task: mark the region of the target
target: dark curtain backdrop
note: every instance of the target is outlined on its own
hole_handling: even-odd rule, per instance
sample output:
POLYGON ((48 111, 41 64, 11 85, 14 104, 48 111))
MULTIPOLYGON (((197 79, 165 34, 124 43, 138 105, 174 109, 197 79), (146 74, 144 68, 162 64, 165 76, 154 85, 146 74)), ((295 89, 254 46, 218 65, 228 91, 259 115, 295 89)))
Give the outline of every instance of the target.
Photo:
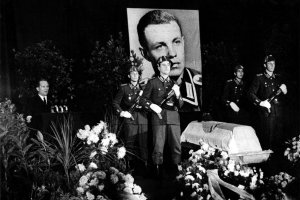
MULTIPOLYGON (((121 31, 125 38, 128 38, 126 8, 151 8, 200 9, 200 30, 201 48, 210 43, 217 44, 221 42, 234 46, 239 54, 239 62, 246 67, 245 80, 250 81, 254 75, 262 70, 262 60, 266 52, 266 47, 274 44, 285 50, 282 54, 276 55, 278 70, 286 76, 289 82, 289 93, 290 110, 297 119, 291 120, 291 124, 298 124, 296 120, 299 120, 300 98, 299 80, 300 76, 299 64, 300 60, 300 12, 298 0, 231 0, 227 1, 217 0, 181 0, 167 1, 155 0, 149 1, 127 0, 1 0, 0 27, 1 31, 0 90, 0 98, 11 96, 11 90, 14 86, 15 76, 13 72, 13 49, 21 50, 27 46, 47 39, 52 40, 65 56, 75 60, 74 80, 80 79, 82 67, 87 65, 82 64, 83 59, 87 60, 96 41, 107 41, 110 35, 116 35, 121 31)), ((221 66, 203 66, 204 87, 203 98, 204 110, 212 106, 211 102, 219 98, 223 83, 232 76, 231 66, 227 67, 221 66), (205 76, 209 76, 215 81, 212 86, 206 82, 205 76)))

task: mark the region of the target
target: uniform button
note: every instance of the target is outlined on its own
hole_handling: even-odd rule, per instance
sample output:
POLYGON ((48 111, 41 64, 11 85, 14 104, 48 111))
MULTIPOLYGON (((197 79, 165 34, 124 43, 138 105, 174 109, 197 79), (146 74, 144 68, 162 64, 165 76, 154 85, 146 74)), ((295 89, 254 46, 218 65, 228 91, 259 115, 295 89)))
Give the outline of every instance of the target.
POLYGON ((275 91, 273 88, 272 91, 275 91))

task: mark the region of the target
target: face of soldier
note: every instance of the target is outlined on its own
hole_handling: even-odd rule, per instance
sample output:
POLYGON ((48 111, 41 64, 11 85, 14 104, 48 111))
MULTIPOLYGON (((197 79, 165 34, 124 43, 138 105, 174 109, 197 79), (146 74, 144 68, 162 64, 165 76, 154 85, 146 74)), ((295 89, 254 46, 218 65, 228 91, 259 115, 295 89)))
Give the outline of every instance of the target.
POLYGON ((158 70, 159 70, 161 75, 164 76, 166 76, 170 74, 171 67, 170 62, 166 61, 163 62, 159 64, 161 65, 158 66, 158 70))
POLYGON ((275 69, 275 61, 272 61, 268 62, 265 64, 266 70, 268 72, 273 73, 275 69))
POLYGON ((238 70, 234 73, 236 77, 236 78, 241 80, 243 78, 244 74, 244 73, 243 69, 236 69, 238 70))
POLYGON ((145 57, 154 64, 161 56, 166 56, 173 62, 172 68, 169 75, 172 76, 178 76, 182 74, 184 69, 185 62, 184 49, 184 38, 181 33, 179 26, 175 21, 172 21, 168 24, 154 24, 148 25, 145 29, 145 35, 147 46, 146 53, 145 57))
POLYGON ((133 82, 138 82, 139 78, 139 73, 136 71, 131 71, 129 75, 129 77, 132 83, 133 82))
POLYGON ((49 91, 49 85, 47 81, 40 81, 39 83, 39 87, 35 88, 37 89, 39 95, 43 96, 47 96, 49 91))

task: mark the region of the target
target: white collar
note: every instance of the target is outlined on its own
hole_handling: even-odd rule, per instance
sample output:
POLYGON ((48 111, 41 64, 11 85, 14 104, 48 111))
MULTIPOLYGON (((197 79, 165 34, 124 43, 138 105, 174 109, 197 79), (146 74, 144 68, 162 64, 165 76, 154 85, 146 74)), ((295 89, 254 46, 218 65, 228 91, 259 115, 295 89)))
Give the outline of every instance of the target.
POLYGON ((44 102, 44 97, 46 100, 47 103, 47 96, 43 96, 39 94, 38 95, 44 102))

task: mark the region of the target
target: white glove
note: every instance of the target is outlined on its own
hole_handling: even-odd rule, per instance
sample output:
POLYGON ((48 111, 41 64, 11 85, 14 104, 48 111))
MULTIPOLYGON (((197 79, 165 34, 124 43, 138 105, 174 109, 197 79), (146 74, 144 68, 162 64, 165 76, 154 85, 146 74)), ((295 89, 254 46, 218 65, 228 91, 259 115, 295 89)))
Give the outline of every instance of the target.
POLYGON ((151 104, 150 107, 154 112, 158 114, 161 113, 162 110, 161 107, 155 104, 151 104))
POLYGON ((233 102, 229 102, 231 103, 229 104, 232 109, 236 112, 239 112, 240 108, 236 105, 237 104, 233 102))
POLYGON ((31 122, 32 116, 30 116, 30 115, 26 117, 26 122, 29 123, 31 122))
POLYGON ((178 85, 176 84, 174 84, 172 88, 172 89, 175 93, 176 97, 179 97, 180 95, 180 89, 178 85))
POLYGON ((265 101, 261 101, 259 105, 268 109, 272 108, 271 107, 271 105, 266 99, 265 101))
POLYGON ((283 94, 287 94, 287 88, 285 84, 281 84, 280 89, 282 90, 283 94))
POLYGON ((128 111, 123 111, 120 113, 120 117, 128 118, 132 118, 131 112, 130 114, 128 111))

